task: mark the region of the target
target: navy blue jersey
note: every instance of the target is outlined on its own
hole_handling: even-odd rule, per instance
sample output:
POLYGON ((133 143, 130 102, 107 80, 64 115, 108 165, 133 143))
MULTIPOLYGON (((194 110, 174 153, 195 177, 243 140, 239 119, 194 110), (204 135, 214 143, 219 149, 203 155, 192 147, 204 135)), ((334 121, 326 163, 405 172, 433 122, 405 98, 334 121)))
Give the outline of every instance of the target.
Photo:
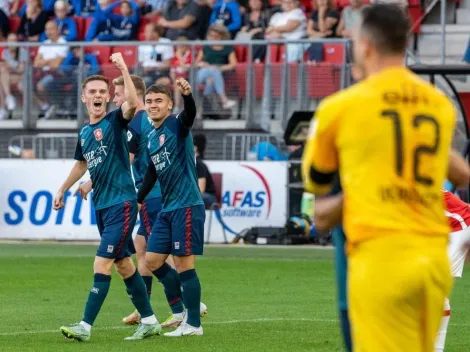
POLYGON ((81 161, 86 161, 93 185, 93 199, 94 205, 97 210, 109 207, 119 203, 136 199, 136 193, 133 180, 131 174, 128 148, 127 143, 127 126, 129 121, 124 118, 120 108, 107 114, 102 120, 95 124, 86 124, 80 129, 75 155, 75 159, 81 161))
MULTIPOLYGON (((129 124, 128 139, 129 147, 129 151, 135 155, 135 156, 132 166, 136 189, 140 189, 141 185, 149 164, 151 161, 148 149, 148 136, 154 129, 152 123, 149 119, 146 110, 142 110, 137 113, 129 124)), ((158 197, 161 197, 160 183, 157 181, 151 191, 147 196, 146 199, 150 199, 158 197)))
POLYGON ((190 130, 184 127, 176 115, 170 115, 162 124, 159 128, 154 128, 149 135, 148 149, 158 177, 161 187, 163 204, 162 211, 164 212, 174 210, 180 208, 204 204, 199 190, 193 141, 190 130))

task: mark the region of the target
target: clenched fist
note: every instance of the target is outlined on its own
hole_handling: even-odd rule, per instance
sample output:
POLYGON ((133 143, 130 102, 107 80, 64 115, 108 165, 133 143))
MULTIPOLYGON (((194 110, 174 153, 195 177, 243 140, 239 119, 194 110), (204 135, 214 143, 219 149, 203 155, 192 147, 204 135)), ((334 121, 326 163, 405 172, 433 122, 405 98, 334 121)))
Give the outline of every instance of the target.
POLYGON ((182 78, 180 78, 176 80, 176 84, 178 89, 181 94, 186 96, 191 94, 192 93, 192 89, 190 84, 189 83, 189 82, 182 78))
POLYGON ((121 53, 113 53, 110 58, 111 62, 115 64, 121 71, 123 71, 127 70, 127 66, 125 62, 121 53))

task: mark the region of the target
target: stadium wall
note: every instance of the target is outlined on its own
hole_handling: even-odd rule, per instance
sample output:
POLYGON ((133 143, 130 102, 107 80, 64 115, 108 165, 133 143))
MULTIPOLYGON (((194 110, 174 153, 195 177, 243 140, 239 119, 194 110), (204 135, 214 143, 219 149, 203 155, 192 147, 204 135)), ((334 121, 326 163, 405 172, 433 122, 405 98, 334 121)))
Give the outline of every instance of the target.
MULTIPOLYGON (((0 189, 0 208, 2 212, 0 220, 0 239, 29 240, 65 240, 82 241, 99 239, 92 199, 86 201, 72 196, 75 186, 66 195, 64 209, 57 212, 52 209, 53 199, 58 188, 70 172, 74 160, 7 160, 3 159, 0 174, 2 185, 0 189)), ((214 214, 210 230, 208 224, 209 212, 206 212, 206 220, 205 235, 207 240, 210 231, 210 243, 220 243, 224 241, 223 228, 229 241, 243 229, 255 226, 283 226, 286 222, 288 198, 287 186, 288 178, 288 164, 284 162, 267 162, 207 161, 208 166, 212 173, 219 173, 221 177, 221 209, 219 214, 214 214)), ((88 172, 81 181, 89 179, 88 172)))

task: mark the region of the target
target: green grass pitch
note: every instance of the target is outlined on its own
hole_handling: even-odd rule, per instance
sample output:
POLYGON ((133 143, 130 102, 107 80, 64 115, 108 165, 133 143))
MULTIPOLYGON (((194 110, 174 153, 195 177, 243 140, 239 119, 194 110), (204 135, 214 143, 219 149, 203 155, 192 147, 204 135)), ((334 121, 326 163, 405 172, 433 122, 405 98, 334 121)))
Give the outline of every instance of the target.
MULTIPOLYGON (((132 334, 135 328, 121 325, 121 318, 134 310, 121 281, 114 273, 109 294, 94 327, 90 341, 82 343, 64 339, 58 330, 60 326, 79 322, 92 279, 92 262, 96 247, 91 245, 45 244, 0 244, 0 351, 91 351, 95 352, 128 351, 212 351, 216 352, 249 351, 343 351, 336 314, 333 251, 326 249, 298 248, 207 247, 205 256, 199 259, 197 265, 203 288, 203 301, 209 306, 209 315, 203 320, 205 336, 176 339, 157 337, 137 342, 124 342, 123 338, 132 334)), ((451 301, 452 315, 446 352, 459 351, 470 351, 470 315, 468 302, 470 295, 470 273, 467 266, 462 280, 457 281, 451 301)), ((160 284, 154 280, 152 303, 160 322, 167 318, 169 312, 160 284)))

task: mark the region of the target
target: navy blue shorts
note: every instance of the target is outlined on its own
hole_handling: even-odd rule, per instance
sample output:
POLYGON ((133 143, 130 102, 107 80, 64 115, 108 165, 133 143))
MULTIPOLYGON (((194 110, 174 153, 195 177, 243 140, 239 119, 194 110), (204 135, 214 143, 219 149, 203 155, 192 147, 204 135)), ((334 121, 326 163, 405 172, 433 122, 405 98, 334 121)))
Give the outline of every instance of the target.
POLYGON ((195 206, 180 208, 172 211, 164 212, 160 212, 154 225, 147 244, 147 252, 166 254, 171 254, 176 256, 203 255, 204 235, 205 209, 203 205, 197 205, 195 206))
POLYGON ((162 201, 161 197, 152 198, 144 201, 141 208, 139 213, 140 219, 140 225, 137 231, 137 235, 144 236, 147 242, 154 224, 155 223, 160 212, 162 207, 162 201))
POLYGON ((105 208, 104 209, 96 210, 96 220, 101 239, 97 252, 97 256, 107 258, 118 260, 131 256, 130 245, 132 242, 132 233, 136 222, 137 214, 137 201, 128 201, 105 208))

